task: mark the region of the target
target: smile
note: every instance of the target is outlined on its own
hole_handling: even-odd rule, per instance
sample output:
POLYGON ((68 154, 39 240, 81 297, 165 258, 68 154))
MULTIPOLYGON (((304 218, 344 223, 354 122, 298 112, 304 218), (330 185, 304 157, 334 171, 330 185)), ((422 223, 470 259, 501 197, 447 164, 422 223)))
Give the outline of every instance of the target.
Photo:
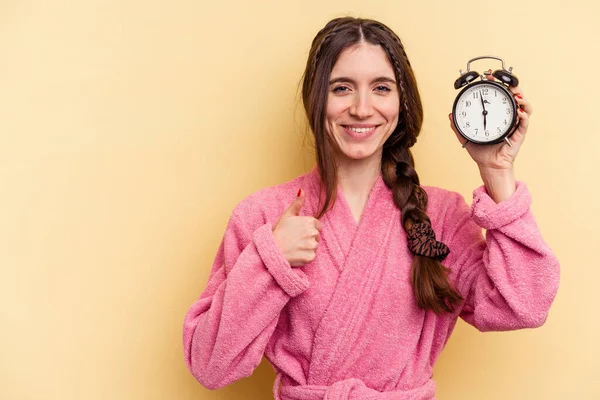
POLYGON ((376 125, 366 126, 356 126, 342 125, 345 132, 350 136, 357 139, 363 139, 368 137, 372 135, 376 131, 377 127, 376 125))

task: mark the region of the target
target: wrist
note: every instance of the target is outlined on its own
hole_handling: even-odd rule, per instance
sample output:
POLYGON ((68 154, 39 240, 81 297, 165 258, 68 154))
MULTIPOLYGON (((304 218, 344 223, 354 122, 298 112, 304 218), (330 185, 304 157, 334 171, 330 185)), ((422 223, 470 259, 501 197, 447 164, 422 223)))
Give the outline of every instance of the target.
POLYGON ((500 203, 509 199, 516 189, 516 179, 513 169, 500 169, 480 167, 480 174, 488 194, 496 203, 500 203))

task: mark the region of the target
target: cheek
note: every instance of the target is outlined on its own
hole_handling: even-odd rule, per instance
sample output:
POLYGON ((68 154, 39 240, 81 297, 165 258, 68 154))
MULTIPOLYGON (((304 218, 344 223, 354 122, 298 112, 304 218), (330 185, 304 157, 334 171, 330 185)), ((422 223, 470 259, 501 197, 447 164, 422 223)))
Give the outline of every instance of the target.
POLYGON ((343 115, 346 110, 347 110, 349 106, 349 102, 346 98, 334 97, 329 97, 326 110, 326 114, 328 121, 333 121, 343 115))
POLYGON ((346 104, 338 98, 332 100, 328 100, 326 111, 326 118, 325 125, 326 133, 331 135, 337 120, 339 120, 342 115, 344 115, 345 110, 348 108, 346 104))
POLYGON ((388 121, 392 121, 398 118, 399 114, 399 109, 400 105, 398 100, 394 101, 387 102, 380 107, 380 112, 385 116, 388 121))

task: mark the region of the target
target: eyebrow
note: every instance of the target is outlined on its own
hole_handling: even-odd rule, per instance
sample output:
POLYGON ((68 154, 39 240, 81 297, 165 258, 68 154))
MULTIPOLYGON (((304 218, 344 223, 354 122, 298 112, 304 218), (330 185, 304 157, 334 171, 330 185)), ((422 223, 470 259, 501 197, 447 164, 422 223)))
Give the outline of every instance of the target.
MULTIPOLYGON (((356 80, 355 82, 352 78, 346 77, 340 77, 333 79, 328 83, 331 85, 340 82, 345 82, 353 84, 356 84, 356 80)), ((395 80, 391 78, 383 76, 381 76, 372 80, 371 84, 376 83, 383 83, 381 82, 396 84, 395 80)))

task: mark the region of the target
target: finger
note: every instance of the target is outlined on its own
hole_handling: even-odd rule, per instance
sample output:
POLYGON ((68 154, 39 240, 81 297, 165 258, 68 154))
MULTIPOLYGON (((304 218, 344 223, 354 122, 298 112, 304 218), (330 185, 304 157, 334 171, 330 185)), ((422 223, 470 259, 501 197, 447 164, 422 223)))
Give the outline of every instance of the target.
POLYGON ((522 109, 530 116, 532 115, 533 109, 530 103, 525 98, 520 95, 515 95, 515 102, 516 100, 518 106, 522 109))
POLYGON ((518 128, 517 128, 513 134, 511 135, 509 139, 512 145, 512 149, 517 150, 517 152, 525 138, 525 132, 518 128))
POLYGON ((305 198, 305 194, 303 190, 299 189, 299 194, 292 202, 288 208, 284 211, 283 215, 286 216, 298 216, 302 207, 304 203, 305 198))
POLYGON ((305 265, 313 261, 316 257, 316 252, 313 250, 309 250, 302 252, 302 254, 303 259, 307 262, 306 263, 302 265, 305 265))
POLYGON ((318 243, 312 238, 304 242, 304 243, 301 248, 303 250, 314 250, 318 247, 318 243))
POLYGON ((310 236, 315 237, 319 236, 320 234, 318 230, 317 229, 313 229, 310 235, 310 236))
POLYGON ((523 90, 519 87, 512 86, 508 86, 509 91, 515 95, 519 95, 523 97, 524 97, 523 90))
POLYGON ((529 116, 526 111, 518 107, 518 111, 517 111, 519 119, 519 130, 523 131, 523 133, 525 133, 529 125, 529 116))
POLYGON ((317 230, 320 231, 323 229, 323 225, 321 221, 315 218, 314 221, 314 225, 317 230))
POLYGON ((312 249, 315 250, 318 248, 318 241, 314 237, 311 241, 312 245, 313 245, 312 249))
POLYGON ((495 77, 491 74, 492 70, 490 68, 487 72, 491 73, 488 75, 486 75, 487 80, 492 81, 496 80, 495 79, 495 77))
POLYGON ((318 232, 315 236, 315 240, 318 242, 320 242, 321 237, 319 233, 318 232))

